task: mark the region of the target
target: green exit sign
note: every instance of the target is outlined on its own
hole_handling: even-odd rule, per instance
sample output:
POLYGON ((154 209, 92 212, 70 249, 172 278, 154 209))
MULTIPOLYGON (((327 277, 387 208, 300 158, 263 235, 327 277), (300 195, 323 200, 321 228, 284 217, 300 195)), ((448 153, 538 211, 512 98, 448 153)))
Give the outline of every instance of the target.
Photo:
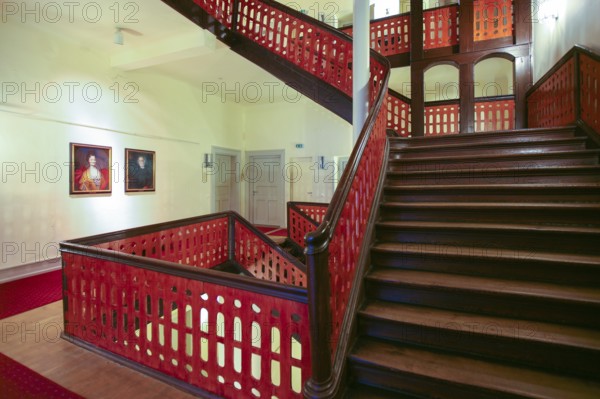
POLYGON ((298 144, 297 144, 294 146, 298 149, 302 149, 304 146, 304 145, 300 143, 298 144))

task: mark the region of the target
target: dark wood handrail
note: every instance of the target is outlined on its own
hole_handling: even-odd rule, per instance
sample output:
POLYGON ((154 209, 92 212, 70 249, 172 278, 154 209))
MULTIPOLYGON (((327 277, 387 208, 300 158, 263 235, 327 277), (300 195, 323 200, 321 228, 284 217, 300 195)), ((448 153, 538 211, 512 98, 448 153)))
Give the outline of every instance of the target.
POLYGON ((494 96, 478 97, 474 97, 474 102, 477 103, 490 102, 501 101, 514 100, 516 96, 512 95, 504 95, 502 96, 494 96))
MULTIPOLYGON (((388 16, 376 19, 374 19, 370 20, 370 24, 378 23, 383 22, 401 17, 406 17, 411 15, 410 11, 398 14, 388 16)), ((353 24, 349 24, 339 28, 341 30, 349 29, 353 28, 353 24)))
POLYGON ((455 105, 460 104, 460 99, 454 99, 450 100, 445 100, 433 101, 425 102, 425 107, 441 106, 448 105, 455 105))
POLYGON ((327 204, 316 203, 304 202, 290 202, 292 201, 288 202, 288 209, 292 209, 307 220, 312 224, 317 227, 319 226, 319 223, 312 218, 307 213, 300 209, 298 205, 304 204, 309 205, 329 205, 327 204))
POLYGON ((600 62, 600 55, 589 48, 581 45, 575 45, 562 57, 557 62, 553 67, 549 70, 527 91, 526 96, 528 98, 542 85, 562 67, 577 53, 586 55, 599 62, 600 62))
POLYGON ((408 104, 412 104, 412 100, 404 95, 390 88, 388 88, 388 94, 392 96, 393 97, 397 98, 404 102, 408 104))
POLYGON ((72 242, 60 242, 61 252, 83 255, 87 257, 122 263, 134 267, 184 278, 191 280, 206 282, 252 292, 302 303, 308 303, 307 292, 306 288, 274 283, 269 281, 252 278, 242 275, 228 274, 210 269, 201 269, 176 263, 124 253, 112 250, 98 248, 72 242))

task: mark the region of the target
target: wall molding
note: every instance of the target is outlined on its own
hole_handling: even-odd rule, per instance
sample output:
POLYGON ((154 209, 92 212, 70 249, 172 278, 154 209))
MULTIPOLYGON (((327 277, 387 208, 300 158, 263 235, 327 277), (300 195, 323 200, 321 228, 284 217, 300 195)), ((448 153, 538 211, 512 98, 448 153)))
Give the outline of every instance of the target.
POLYGON ((35 262, 7 268, 3 269, 0 269, 0 284, 45 273, 61 269, 62 267, 61 257, 55 257, 57 258, 48 259, 43 261, 35 262))

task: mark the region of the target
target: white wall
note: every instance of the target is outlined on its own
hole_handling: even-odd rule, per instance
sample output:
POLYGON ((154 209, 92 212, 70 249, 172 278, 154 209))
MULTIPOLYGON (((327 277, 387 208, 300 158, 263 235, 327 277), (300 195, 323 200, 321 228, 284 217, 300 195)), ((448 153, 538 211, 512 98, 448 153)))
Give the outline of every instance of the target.
POLYGON ((202 183, 201 170, 202 153, 210 152, 213 145, 241 150, 243 141, 242 117, 231 117, 244 111, 239 104, 205 103, 199 89, 159 73, 147 72, 123 72, 109 68, 109 57, 36 31, 32 24, 3 25, 0 52, 4 56, 0 66, 5 104, 0 104, 0 161, 2 173, 0 177, 0 271, 14 266, 47 260, 57 255, 56 247, 59 241, 126 228, 210 213, 210 181, 202 183), (111 195, 69 196, 69 142, 111 146, 115 173, 111 195), (125 147, 156 151, 156 193, 125 194, 122 171, 125 147), (126 83, 132 83, 139 89, 133 96, 134 103, 125 103, 124 96, 132 90, 125 90, 126 83), (15 82, 20 91, 15 95, 8 95, 5 89, 15 82), (76 82, 73 99, 69 98, 68 82, 76 82), (92 84, 86 101, 81 88, 88 83, 92 84), (22 84, 35 92, 22 98, 22 84), (115 99, 115 87, 121 88, 120 96, 115 99), (101 88, 102 94, 97 96, 96 87, 101 88), (64 89, 58 96, 57 86, 64 89))
MULTIPOLYGON (((325 156, 326 169, 319 171, 315 179, 315 171, 303 171, 302 179, 312 179, 315 183, 313 187, 313 202, 329 202, 333 193, 333 183, 328 178, 334 173, 333 156, 349 156, 352 149, 352 126, 334 114, 304 97, 297 102, 281 102, 274 104, 263 104, 249 105, 245 107, 245 151, 279 150, 284 149, 287 164, 292 158, 303 157, 313 157, 315 163, 318 156, 325 156), (303 148, 297 149, 295 144, 303 144, 303 148)), ((286 182, 286 203, 290 198, 290 182, 286 182)))
POLYGON ((572 0, 568 1, 560 0, 546 0, 533 3, 533 14, 534 18, 533 29, 533 43, 534 83, 538 80, 571 48, 577 43, 591 48, 600 51, 600 25, 597 20, 600 13, 600 0, 572 0), (559 17, 556 21, 541 22, 540 18, 546 9, 555 11, 559 17))

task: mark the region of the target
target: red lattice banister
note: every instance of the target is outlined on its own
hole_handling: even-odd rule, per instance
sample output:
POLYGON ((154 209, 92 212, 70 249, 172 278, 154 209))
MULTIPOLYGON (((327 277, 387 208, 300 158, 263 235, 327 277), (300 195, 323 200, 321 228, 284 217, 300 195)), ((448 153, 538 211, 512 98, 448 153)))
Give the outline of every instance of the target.
POLYGON ((402 137, 411 137, 411 100, 389 88, 387 98, 387 128, 393 130, 402 137))
MULTIPOLYGON (((371 21, 370 26, 370 48, 385 56, 389 56, 406 53, 410 52, 410 13, 405 13, 371 21)), ((353 33, 353 29, 351 25, 350 27, 341 28, 341 31, 351 36, 353 33)))
POLYGON ((480 41, 513 36, 514 24, 514 0, 474 0, 473 7, 474 41, 480 41))
MULTIPOLYGON (((305 288, 275 283, 276 279, 257 275, 264 280, 221 272, 130 253, 141 242, 137 238, 157 233, 161 236, 173 232, 182 239, 160 242, 176 247, 196 235, 202 236, 201 229, 216 229, 215 240, 231 240, 231 227, 242 234, 226 247, 236 253, 236 246, 243 246, 239 254, 257 253, 273 267, 266 274, 277 271, 285 275, 300 278, 295 262, 276 263, 274 257, 266 254, 271 248, 234 212, 129 230, 61 243, 64 276, 65 334, 68 339, 96 347, 192 385, 205 392, 227 397, 236 397, 250 391, 255 397, 274 395, 280 398, 302 398, 302 385, 311 375, 311 358, 308 322, 307 292, 305 288), (221 234, 224 225, 227 234, 221 234), (101 241, 110 242, 106 247, 101 241)), ((250 271, 255 263, 245 263, 250 271)))
POLYGON ((479 132, 505 130, 511 130, 515 128, 515 103, 514 96, 508 97, 494 97, 478 99, 475 104, 475 131, 479 132))
POLYGON ((577 124, 594 140, 600 145, 600 56, 587 48, 577 45, 564 55, 527 93, 528 126, 533 128, 540 127, 557 127, 577 124))
POLYGON ((458 45, 459 41, 459 5, 451 5, 425 10, 423 13, 423 27, 424 49, 427 50, 458 45))
POLYGON ((323 219, 329 204, 298 202, 288 202, 287 212, 288 218, 288 222, 287 226, 288 232, 288 237, 301 248, 305 248, 305 237, 307 233, 315 231, 323 219))
POLYGON ((424 130, 426 136, 435 135, 446 135, 459 134, 460 130, 460 106, 458 100, 454 100, 450 101, 444 101, 425 103, 424 130))

